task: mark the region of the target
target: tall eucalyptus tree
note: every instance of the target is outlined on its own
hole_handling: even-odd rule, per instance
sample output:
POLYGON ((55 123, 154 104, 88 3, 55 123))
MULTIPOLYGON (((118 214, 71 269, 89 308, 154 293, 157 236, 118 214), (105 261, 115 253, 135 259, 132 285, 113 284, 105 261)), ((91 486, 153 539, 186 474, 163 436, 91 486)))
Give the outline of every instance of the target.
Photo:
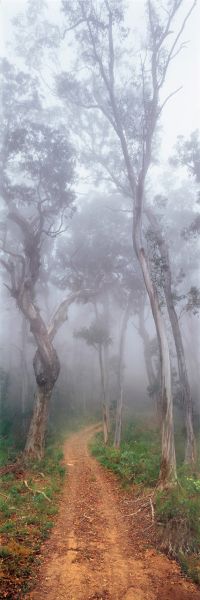
POLYGON ((133 215, 132 237, 134 250, 137 256, 149 298, 157 334, 160 353, 162 409, 162 455, 160 473, 160 485, 164 486, 176 480, 176 461, 174 443, 170 356, 165 326, 156 290, 153 284, 146 254, 142 231, 144 207, 144 194, 146 181, 152 159, 155 134, 160 115, 169 99, 174 95, 175 90, 163 100, 160 97, 171 62, 180 50, 180 39, 186 24, 196 4, 196 0, 191 0, 177 27, 177 17, 179 9, 185 6, 184 0, 168 0, 165 12, 160 9, 157 1, 147 0, 147 29, 146 42, 140 51, 141 63, 133 57, 138 56, 138 48, 133 49, 128 43, 128 33, 124 26, 124 6, 122 1, 106 0, 102 3, 91 0, 77 0, 72 4, 67 0, 63 0, 62 6, 66 21, 64 36, 73 31, 77 49, 75 74, 63 73, 57 82, 60 96, 82 108, 83 114, 92 111, 94 127, 98 126, 98 120, 106 136, 102 149, 95 145, 95 130, 92 141, 92 153, 98 162, 106 168, 109 178, 132 199, 133 215), (113 156, 113 146, 116 150, 113 156))
POLYGON ((5 284, 11 296, 29 324, 37 348, 33 363, 37 386, 34 409, 24 453, 25 457, 42 457, 44 450, 44 440, 47 423, 49 401, 60 370, 59 358, 53 344, 53 340, 58 329, 67 317, 68 306, 78 296, 73 294, 62 302, 53 316, 49 324, 45 323, 38 305, 38 294, 42 285, 42 276, 46 252, 54 252, 54 240, 66 227, 66 220, 74 211, 74 194, 72 188, 74 176, 74 151, 70 143, 66 141, 66 132, 48 123, 48 114, 42 107, 37 88, 37 81, 32 79, 28 74, 14 69, 8 62, 3 61, 1 74, 3 82, 3 119, 2 132, 3 140, 1 158, 1 194, 4 201, 4 214, 7 234, 2 236, 1 245, 1 265, 5 272, 5 284))

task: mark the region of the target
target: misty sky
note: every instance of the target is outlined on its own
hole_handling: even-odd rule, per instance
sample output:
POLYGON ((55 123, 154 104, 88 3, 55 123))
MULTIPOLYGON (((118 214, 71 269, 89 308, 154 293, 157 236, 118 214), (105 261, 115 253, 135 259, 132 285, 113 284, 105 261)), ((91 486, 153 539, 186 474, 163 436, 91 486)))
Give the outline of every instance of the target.
MULTIPOLYGON (((190 18, 185 29, 182 41, 187 41, 188 45, 174 61, 169 71, 163 94, 166 96, 178 87, 183 86, 182 90, 173 98, 166 107, 162 118, 162 122, 164 130, 163 141, 163 157, 167 158, 176 140, 177 135, 182 134, 188 136, 191 131, 200 127, 200 38, 199 34, 200 12, 200 2, 198 2, 196 7, 190 18)), ((9 42, 11 33, 11 20, 18 13, 25 10, 29 0, 0 0, 1 23, 0 42, 0 51, 1 55, 6 55, 9 59, 10 51, 7 47, 7 42, 9 42)), ((128 0, 129 9, 128 12, 128 25, 142 32, 144 20, 144 14, 145 0, 128 0)), ((56 15, 59 10, 60 0, 47 0, 49 11, 49 17, 55 21, 56 15)), ((191 5, 191 0, 185 0, 184 5, 184 11, 188 10, 191 5)), ((181 11, 179 19, 181 20, 181 11)))

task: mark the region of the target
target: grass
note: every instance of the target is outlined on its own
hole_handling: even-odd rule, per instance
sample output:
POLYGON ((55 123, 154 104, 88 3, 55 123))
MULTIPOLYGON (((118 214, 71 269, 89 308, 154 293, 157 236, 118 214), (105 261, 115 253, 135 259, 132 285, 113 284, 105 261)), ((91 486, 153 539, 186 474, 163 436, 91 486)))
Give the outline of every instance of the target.
POLYGON ((199 558, 200 548, 200 480, 197 473, 187 473, 186 469, 179 467, 178 472, 178 484, 175 488, 165 491, 157 493, 155 503, 156 518, 159 525, 159 537, 160 547, 169 554, 178 560, 184 572, 197 583, 200 584, 200 562, 199 558))
MULTIPOLYGON (((31 463, 25 475, 16 476, 13 472, 3 475, 1 479, 0 502, 0 535, 1 539, 0 554, 0 597, 9 600, 19 600, 34 582, 34 567, 39 561, 39 553, 41 544, 48 536, 52 528, 58 508, 58 501, 65 475, 65 468, 62 463, 63 455, 60 447, 51 441, 46 450, 45 459, 38 463, 31 463), (25 479, 30 489, 24 484, 25 479)), ((14 451, 6 447, 5 439, 1 455, 1 464, 6 464, 10 456, 14 457, 14 451)))
POLYGON ((163 491, 156 490, 156 484, 158 479, 160 458, 160 440, 158 432, 150 428, 133 423, 129 423, 125 428, 120 450, 114 449, 112 445, 104 446, 101 432, 97 434, 90 445, 91 453, 98 459, 101 464, 118 475, 123 485, 130 485, 134 484, 140 488, 154 488, 155 515, 157 526, 159 547, 164 551, 178 560, 184 573, 188 575, 195 582, 200 584, 200 474, 200 465, 198 464, 194 472, 181 465, 182 461, 184 441, 179 432, 177 436, 178 472, 178 484, 174 488, 163 491))
POLYGON ((120 450, 115 449, 112 445, 104 446, 103 441, 102 434, 98 433, 90 445, 92 454, 98 459, 101 464, 115 472, 121 479, 123 484, 130 483, 142 484, 154 487, 158 478, 159 470, 159 438, 158 433, 150 429, 146 431, 141 427, 130 424, 125 430, 120 450))

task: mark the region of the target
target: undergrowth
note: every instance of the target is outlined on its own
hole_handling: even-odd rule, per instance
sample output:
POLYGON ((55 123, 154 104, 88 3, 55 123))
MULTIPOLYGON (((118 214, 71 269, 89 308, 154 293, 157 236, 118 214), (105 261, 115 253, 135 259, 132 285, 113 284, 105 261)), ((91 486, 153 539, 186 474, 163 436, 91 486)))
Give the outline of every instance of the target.
POLYGON ((123 484, 130 483, 144 484, 148 486, 155 486, 159 472, 159 454, 158 450, 159 444, 159 437, 157 432, 150 430, 144 431, 143 427, 136 427, 130 424, 128 425, 124 433, 120 450, 115 449, 112 445, 104 446, 101 432, 97 434, 91 444, 91 453, 97 458, 101 464, 115 472, 122 480, 123 484))
POLYGON ((159 533, 158 537, 160 548, 178 560, 185 574, 192 578, 196 583, 200 584, 200 562, 199 558, 200 548, 200 476, 197 472, 192 474, 182 467, 178 468, 178 484, 172 489, 161 492, 157 492, 155 500, 155 510, 157 522, 159 525, 159 533))
MULTIPOLYGON (((48 536, 52 528, 57 510, 58 500, 65 474, 65 468, 62 463, 63 455, 60 446, 52 442, 48 445, 44 461, 31 463, 24 474, 9 473, 1 477, 0 504, 0 598, 10 600, 19 600, 34 581, 34 571, 33 566, 40 562, 39 555, 41 544, 48 536)), ((14 451, 3 439, 1 457, 1 464, 6 464, 10 458, 14 459, 14 451)))
MULTIPOLYGON (((157 431, 140 426, 134 423, 129 423, 124 431, 120 450, 116 450, 111 443, 104 447, 102 433, 97 433, 90 446, 91 452, 103 466, 113 471, 120 477, 123 485, 134 485, 144 488, 152 489, 154 504, 158 546, 169 555, 178 560, 184 573, 197 583, 200 583, 200 561, 199 557, 200 551, 200 465, 196 466, 194 473, 179 464, 182 459, 182 453, 178 451, 178 484, 173 488, 163 491, 156 490, 156 484, 158 480, 160 459, 160 439, 157 431)), ((184 441, 178 433, 178 448, 182 448, 184 441)))

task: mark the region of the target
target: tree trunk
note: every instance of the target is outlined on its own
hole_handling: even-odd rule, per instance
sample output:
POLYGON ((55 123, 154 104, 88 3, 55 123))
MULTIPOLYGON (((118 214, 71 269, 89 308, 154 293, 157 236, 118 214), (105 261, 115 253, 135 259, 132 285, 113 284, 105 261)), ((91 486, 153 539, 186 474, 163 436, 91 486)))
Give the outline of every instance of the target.
MULTIPOLYGON (((103 356, 102 348, 102 344, 98 344, 98 353, 100 373, 101 386, 102 402, 102 410, 103 428, 104 442, 106 446, 108 442, 108 441, 110 425, 109 410, 108 403, 108 399, 106 391, 106 383, 105 362, 103 356)), ((97 304, 98 303, 94 302, 94 310, 96 319, 98 320, 99 316, 98 311, 97 304)))
POLYGON ((143 212, 144 190, 146 178, 151 161, 151 154, 152 140, 157 120, 158 101, 159 91, 155 77, 155 54, 153 53, 152 58, 153 80, 153 97, 151 103, 151 113, 147 127, 147 131, 144 138, 142 166, 136 181, 133 167, 122 125, 115 98, 113 86, 110 91, 110 99, 116 124, 117 132, 120 142, 125 162, 130 189, 133 201, 133 223, 132 232, 133 246, 141 268, 145 285, 149 298, 158 339, 161 368, 161 393, 162 415, 162 452, 160 472, 160 487, 164 487, 171 484, 177 480, 174 438, 173 409, 171 378, 171 370, 169 349, 164 320, 161 312, 157 295, 151 276, 147 258, 143 247, 142 238, 142 222, 143 212))
POLYGON ((109 366, 109 350, 107 345, 103 345, 103 357, 104 371, 105 391, 105 402, 107 418, 108 433, 110 433, 111 426, 110 423, 110 387, 109 366))
POLYGON ((141 267, 145 284, 150 302, 158 339, 161 368, 161 394, 162 416, 162 438, 161 461, 159 480, 160 487, 163 488, 174 483, 177 479, 176 468, 176 462, 174 438, 173 409, 171 378, 171 370, 169 349, 167 336, 165 326, 158 299, 151 277, 148 263, 142 243, 141 225, 143 186, 138 184, 137 191, 137 201, 135 213, 135 218, 133 224, 133 242, 137 257, 141 267))
POLYGON ((47 427, 48 418, 49 404, 53 389, 59 374, 60 366, 56 351, 52 345, 52 355, 49 359, 49 363, 44 364, 39 350, 36 352, 33 363, 35 375, 37 383, 37 390, 35 396, 35 402, 33 414, 30 425, 24 452, 24 456, 25 460, 30 458, 40 460, 44 456, 45 435, 47 427))
MULTIPOLYGON (((34 303, 32 297, 32 289, 27 287, 23 287, 21 292, 17 299, 17 303, 30 325, 30 330, 34 337, 38 348, 35 355, 33 362, 34 371, 37 384, 36 401, 24 451, 24 458, 36 459, 40 460, 44 450, 45 433, 47 424, 48 412, 48 405, 53 389, 58 377, 60 369, 60 365, 57 354, 53 346, 52 341, 54 331, 53 324, 48 332, 48 330, 42 318, 38 309, 34 303)), ((56 325, 55 329, 57 332, 57 326, 58 316, 56 311, 56 325)))
POLYGON ((167 289, 164 287, 170 321, 171 323, 177 356, 179 375, 185 420, 186 432, 186 438, 185 461, 186 464, 195 464, 197 456, 196 447, 196 442, 194 433, 193 422, 193 409, 191 393, 186 364, 183 343, 178 319, 173 303, 173 298, 170 299, 167 293, 167 289))
POLYGON ((45 387, 38 387, 35 396, 35 401, 33 414, 24 451, 24 455, 25 459, 36 459, 41 460, 44 455, 44 445, 45 435, 47 427, 48 417, 49 402, 51 397, 52 390, 46 390, 45 387))
MULTIPOLYGON (((104 371, 105 375, 105 388, 106 404, 107 422, 108 428, 108 432, 109 434, 111 429, 110 414, 110 384, 109 361, 109 345, 104 343, 103 350, 104 371)), ((105 296, 103 301, 104 311, 104 321, 107 331, 111 330, 110 329, 110 298, 108 290, 105 292, 105 296)))
POLYGON ((171 272, 168 248, 161 231, 157 218, 153 215, 151 210, 147 209, 147 216, 153 228, 159 248, 161 258, 163 262, 163 287, 170 321, 175 345, 177 357, 179 376, 179 380, 181 388, 182 400, 184 412, 186 432, 186 438, 185 461, 188 464, 194 464, 196 460, 196 443, 193 426, 193 407, 190 387, 186 364, 185 355, 181 331, 177 315, 174 304, 172 289, 171 272))
POLYGON ((156 408, 158 423, 160 427, 162 423, 162 410, 160 398, 160 388, 158 378, 156 375, 153 364, 152 357, 151 341, 147 330, 146 329, 144 319, 144 305, 142 302, 141 305, 139 315, 139 323, 138 332, 143 342, 144 350, 144 356, 147 375, 150 390, 152 398, 153 398, 153 402, 156 408))
POLYGON ((26 321, 23 315, 22 316, 21 342, 22 348, 20 351, 21 357, 21 403, 22 421, 22 425, 23 433, 25 433, 26 429, 26 419, 25 415, 26 411, 26 405, 28 396, 29 380, 28 370, 27 363, 27 326, 26 321))
POLYGON ((116 419, 114 441, 114 447, 119 449, 121 442, 122 419, 122 415, 124 396, 124 368, 123 364, 124 356, 124 352, 126 337, 127 328, 130 312, 130 297, 129 295, 126 308, 123 316, 121 330, 120 334, 119 355, 118 380, 118 394, 117 398, 116 419))
POLYGON ((104 365, 103 363, 102 348, 101 344, 99 344, 98 353, 99 358, 100 374, 101 380, 102 400, 102 408, 103 428, 104 440, 105 446, 108 442, 109 431, 108 418, 108 408, 106 403, 106 399, 105 378, 104 365))

